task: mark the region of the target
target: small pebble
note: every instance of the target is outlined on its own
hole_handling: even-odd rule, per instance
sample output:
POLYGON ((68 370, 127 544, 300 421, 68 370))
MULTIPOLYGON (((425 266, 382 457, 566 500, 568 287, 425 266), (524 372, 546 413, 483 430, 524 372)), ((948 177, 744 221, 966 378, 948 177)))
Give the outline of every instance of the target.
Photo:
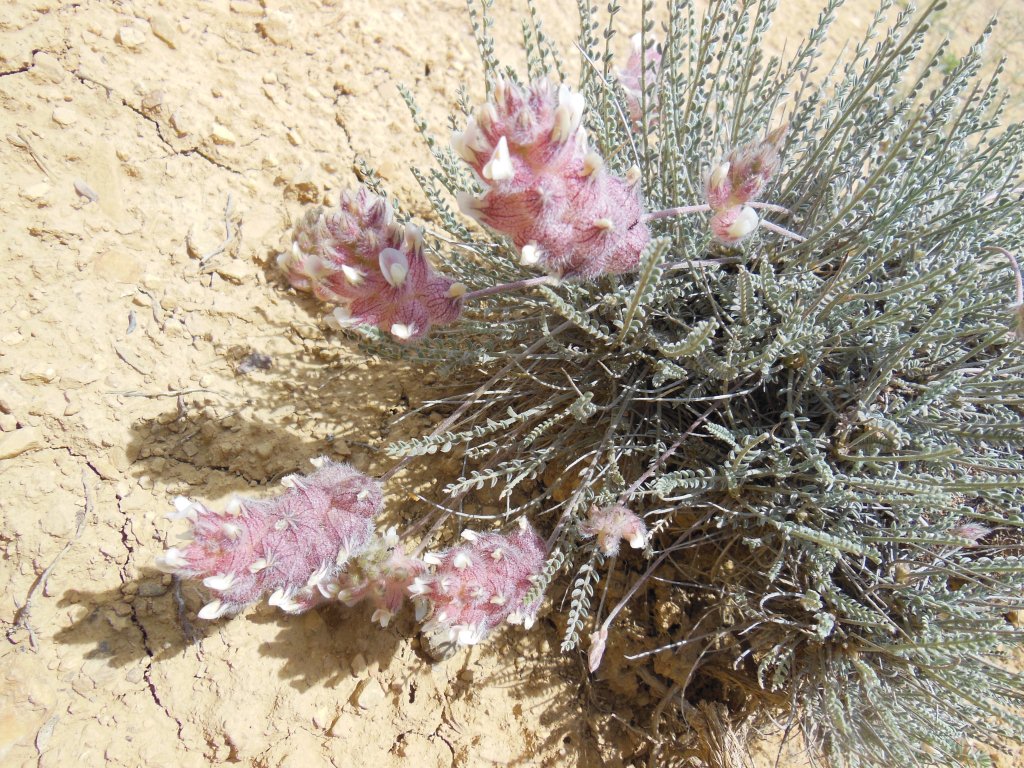
POLYGON ((149 18, 150 24, 154 35, 172 49, 177 48, 177 32, 171 19, 167 16, 161 13, 156 13, 149 18))
POLYGON ((215 143, 225 145, 234 145, 237 141, 235 134, 229 129, 219 123, 214 123, 211 133, 211 138, 215 143))
POLYGON ((142 31, 133 26, 122 26, 117 32, 114 40, 124 47, 130 49, 135 49, 141 46, 145 41, 145 36, 142 31))
POLYGON ((97 192, 86 182, 80 179, 76 179, 73 183, 74 188, 77 194, 87 199, 91 202, 98 202, 99 196, 97 192))
POLYGON ((387 694, 375 678, 371 678, 362 687, 358 694, 356 702, 360 709, 368 710, 377 706, 385 701, 387 694))
POLYGON ((28 201, 33 202, 41 200, 48 192, 50 188, 50 184, 44 181, 30 186, 24 189, 20 193, 21 197, 28 201))
POLYGON ((78 117, 77 113, 71 108, 64 106, 59 106, 52 111, 52 120, 62 126, 69 126, 73 124, 77 121, 78 117))

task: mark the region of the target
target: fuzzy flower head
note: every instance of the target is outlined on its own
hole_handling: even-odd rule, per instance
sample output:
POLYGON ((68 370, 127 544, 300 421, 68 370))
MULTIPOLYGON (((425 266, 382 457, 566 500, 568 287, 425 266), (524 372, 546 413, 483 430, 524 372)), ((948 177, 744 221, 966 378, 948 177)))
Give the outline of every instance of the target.
POLYGON ((415 578, 425 572, 427 566, 422 560, 407 555, 393 526, 382 536, 376 536, 362 552, 350 559, 337 584, 335 596, 347 605, 352 606, 365 599, 371 601, 376 608, 371 619, 386 628, 409 595, 409 588, 415 578))
POLYGON ((289 489, 278 497, 265 500, 234 499, 223 513, 213 512, 200 503, 178 497, 171 519, 188 519, 191 527, 182 546, 170 548, 155 560, 159 569, 187 578, 199 578, 217 596, 199 612, 200 618, 211 619, 233 614, 270 592, 269 602, 288 612, 299 613, 331 597, 328 586, 336 581, 350 558, 365 549, 373 534, 373 521, 382 509, 382 492, 377 482, 349 466, 322 458, 313 460, 317 470, 308 476, 291 475, 281 482, 289 489))
POLYGON ((641 518, 621 504, 613 504, 599 508, 593 504, 589 511, 587 520, 580 525, 580 533, 586 537, 596 536, 598 547, 604 555, 609 557, 618 555, 622 540, 627 540, 632 548, 639 549, 646 545, 647 537, 647 527, 641 518))
POLYGON ((428 605, 429 615, 423 630, 446 632, 449 641, 464 645, 477 644, 504 621, 531 628, 541 603, 540 596, 526 605, 525 598, 534 584, 534 578, 542 572, 547 554, 546 544, 522 517, 518 530, 511 534, 463 532, 465 543, 439 554, 428 554, 423 560, 436 567, 433 573, 417 577, 410 587, 411 595, 428 605))
POLYGON ((557 88, 548 80, 538 80, 528 87, 498 79, 489 101, 476 111, 464 131, 453 134, 452 147, 473 168, 486 190, 478 198, 463 192, 458 198, 460 210, 487 226, 510 237, 521 252, 522 264, 537 265, 551 274, 568 278, 592 278, 602 274, 625 273, 635 268, 650 237, 636 185, 608 171, 600 154, 587 148, 586 134, 582 122, 585 104, 583 97, 564 85, 557 88))
POLYGON ((708 177, 705 187, 706 198, 713 211, 721 211, 737 207, 757 199, 780 168, 780 149, 788 127, 783 124, 769 133, 762 141, 745 144, 732 150, 723 161, 714 166, 708 177))
POLYGON ((394 222, 392 209, 386 200, 361 187, 355 194, 343 192, 338 209, 329 210, 319 207, 310 208, 295 225, 291 251, 278 256, 279 265, 295 288, 312 292, 320 299, 338 305, 331 316, 333 324, 342 328, 363 324, 376 326, 402 341, 420 338, 434 325, 450 324, 459 317, 465 287, 436 273, 423 253, 423 239, 418 229, 411 225, 404 227, 394 222))
MULTIPOLYGON (((636 124, 642 122, 643 85, 646 84, 649 89, 656 83, 661 65, 662 55, 655 43, 651 41, 646 50, 642 50, 642 35, 638 33, 631 38, 631 52, 624 68, 617 70, 617 78, 626 95, 630 119, 636 124)), ((657 91, 652 91, 655 102, 646 104, 649 112, 657 110, 657 91)))

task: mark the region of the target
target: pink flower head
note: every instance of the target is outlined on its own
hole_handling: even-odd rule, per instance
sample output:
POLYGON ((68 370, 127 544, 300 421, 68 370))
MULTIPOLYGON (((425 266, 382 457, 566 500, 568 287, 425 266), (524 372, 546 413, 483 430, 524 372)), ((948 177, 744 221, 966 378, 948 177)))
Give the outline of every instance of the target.
POLYGON ((983 538, 993 532, 991 529, 976 522, 966 522, 952 529, 951 533, 955 536, 965 539, 972 545, 975 545, 983 538))
POLYGON ((739 206, 757 199, 780 168, 780 149, 788 127, 783 125, 770 132, 764 140, 743 145, 732 150, 725 159, 712 169, 705 186, 707 200, 713 211, 720 211, 739 206))
POLYGON ((386 200, 361 187, 355 194, 343 193, 338 209, 328 211, 320 207, 310 209, 295 225, 292 250, 278 256, 278 263, 294 287, 311 291, 321 300, 338 304, 332 315, 334 324, 343 327, 361 324, 375 325, 403 342, 425 336, 432 325, 450 324, 459 317, 464 286, 436 273, 423 253, 423 241, 419 230, 411 225, 404 228, 393 221, 392 209, 386 200))
POLYGON ((599 153, 588 151, 582 122, 584 98, 563 85, 557 88, 547 80, 537 80, 529 88, 498 79, 490 101, 478 110, 463 132, 453 134, 452 147, 474 170, 486 188, 480 198, 464 193, 459 196, 459 209, 483 224, 509 236, 521 251, 523 264, 538 264, 550 274, 566 277, 591 278, 601 275, 627 272, 635 268, 650 237, 636 185, 608 171, 599 153))
POLYGON ((430 615, 423 628, 428 631, 447 631, 449 640, 462 645, 471 645, 480 642, 496 627, 504 621, 531 628, 542 600, 539 596, 527 605, 524 600, 533 585, 533 579, 542 572, 547 554, 547 546, 523 518, 517 531, 509 535, 463 531, 465 543, 436 555, 431 554, 423 559, 436 567, 434 573, 416 577, 409 589, 414 598, 429 603, 430 615))
POLYGON ((376 608, 371 619, 386 628, 409 595, 409 588, 415 578, 426 571, 426 565, 422 560, 407 555, 398 537, 396 529, 392 527, 381 537, 376 537, 366 549, 351 559, 336 588, 336 597, 347 605, 352 606, 368 598, 376 608))
POLYGON ((580 527, 581 534, 587 537, 596 535, 598 547, 605 556, 617 556, 622 540, 627 540, 632 548, 639 549, 645 547, 647 535, 646 525, 640 517, 621 504, 613 504, 600 508, 593 504, 588 514, 588 518, 580 527))
MULTIPOLYGON (((660 70, 662 55, 653 41, 648 45, 646 51, 642 51, 642 35, 638 33, 631 38, 631 52, 625 67, 617 71, 617 77, 626 95, 630 119, 635 123, 641 123, 642 89, 645 83, 649 89, 656 81, 660 70), (646 67, 646 74, 642 75, 642 69, 646 67)), ((657 109, 657 102, 647 104, 648 110, 653 111, 657 109)), ((658 97, 657 91, 654 91, 654 99, 658 97)))
POLYGON ((304 611, 332 596, 327 586, 336 581, 349 559, 364 549, 373 535, 373 520, 382 509, 382 494, 379 483, 348 466, 322 458, 313 460, 316 471, 306 476, 292 475, 281 481, 289 490, 276 498, 264 500, 235 499, 224 513, 213 512, 200 503, 177 497, 171 519, 186 518, 191 524, 187 545, 170 548, 155 560, 159 569, 188 578, 200 578, 217 597, 199 612, 199 618, 212 619, 236 612, 271 592, 269 603, 291 613, 304 611))

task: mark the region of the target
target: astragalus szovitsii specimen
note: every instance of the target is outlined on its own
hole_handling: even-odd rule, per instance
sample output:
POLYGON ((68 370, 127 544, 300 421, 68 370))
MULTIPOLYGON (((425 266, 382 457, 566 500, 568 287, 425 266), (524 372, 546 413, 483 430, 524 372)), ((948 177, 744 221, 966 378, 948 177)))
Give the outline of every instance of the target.
MULTIPOLYGON (((546 559, 521 599, 527 609, 572 578, 564 597, 564 650, 591 639, 589 666, 597 676, 640 670, 638 685, 668 692, 650 707, 682 749, 699 746, 689 716, 706 705, 733 724, 782 716, 799 724, 811 751, 839 766, 963 765, 978 742, 997 746, 1024 733, 1022 680, 1001 666, 1000 654, 1024 637, 1011 618, 1024 608, 1024 565, 1020 557, 1024 428, 1019 339, 1024 297, 1016 254, 1024 245, 1022 127, 1002 129, 998 84, 977 84, 980 46, 940 79, 941 54, 913 63, 925 44, 928 14, 879 15, 871 34, 834 69, 817 65, 834 3, 790 61, 765 57, 760 47, 775 3, 715 3, 697 26, 673 3, 654 82, 631 117, 628 83, 617 82, 587 3, 579 42, 585 58, 579 87, 562 87, 561 61, 536 28, 527 38, 527 75, 515 79, 495 61, 487 24, 476 26, 490 95, 476 110, 462 97, 451 151, 413 110, 437 164, 415 174, 432 206, 423 246, 446 280, 445 300, 461 300, 459 322, 427 321, 355 310, 359 298, 345 282, 323 298, 349 307, 340 319, 371 353, 440 370, 444 389, 422 407, 443 415, 435 430, 394 439, 387 452, 406 461, 449 452, 461 468, 414 524, 442 540, 462 511, 497 528, 522 515, 543 534, 546 559), (483 233, 457 214, 455 202, 486 227, 483 233)), ((456 584, 475 559, 458 545, 414 577, 409 588, 432 597, 431 628, 469 643, 485 635, 498 606, 482 621, 434 584, 441 570, 456 584)), ((396 289, 418 236, 402 228, 371 259, 336 262, 344 280, 377 279, 396 289)), ((378 579, 368 569, 352 592, 338 577, 338 597, 355 599, 378 579)), ((322 281, 320 262, 298 272, 299 288, 322 281)), ((638 49, 649 50, 654 21, 647 19, 638 49)), ((475 600, 491 593, 477 582, 467 594, 475 600)), ((379 178, 360 174, 382 196, 379 178)), ((415 568, 389 570, 405 581, 415 568)))

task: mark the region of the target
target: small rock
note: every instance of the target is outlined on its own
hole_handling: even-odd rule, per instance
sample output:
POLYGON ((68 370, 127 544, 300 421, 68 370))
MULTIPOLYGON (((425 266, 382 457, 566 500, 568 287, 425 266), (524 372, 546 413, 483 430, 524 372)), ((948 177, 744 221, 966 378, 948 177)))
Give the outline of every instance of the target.
POLYGON ((99 276, 115 282, 132 283, 137 283, 142 273, 141 265, 128 251, 110 250, 99 255, 93 263, 93 268, 99 276))
POLYGON ((168 587, 159 582, 153 581, 144 581, 138 584, 137 594, 142 597, 156 597, 161 596, 167 593, 168 587))
POLYGON ((371 678, 359 689, 356 699, 356 703, 359 708, 365 710, 371 709, 379 705, 385 701, 387 694, 375 678, 371 678))
POLYGON ((175 111, 170 118, 170 124, 178 136, 182 137, 191 132, 191 126, 185 117, 183 117, 180 111, 175 111))
POLYGON ((177 48, 177 31, 171 19, 167 16, 161 13, 156 13, 149 17, 150 25, 154 35, 172 49, 177 48))
POLYGON ((164 102, 165 96, 163 90, 155 90, 146 94, 142 99, 140 104, 142 111, 147 113, 159 111, 164 102))
POLYGON ((44 448, 45 444, 42 433, 37 427, 26 427, 3 433, 0 437, 0 459, 7 459, 15 457, 29 451, 44 448))
POLYGON ((58 106, 53 111, 51 116, 54 122, 65 127, 72 125, 77 121, 78 117, 77 113, 69 107, 63 106, 58 106))
POLYGON ((134 26, 122 26, 117 32, 114 40, 124 47, 130 49, 136 49, 142 45, 145 41, 145 36, 143 32, 134 26))
POLYGON ((1007 617, 1008 621, 1017 629, 1024 627, 1024 610, 1019 609, 1015 609, 1008 612, 1007 617))
POLYGON ((43 181, 32 185, 24 189, 20 192, 20 196, 24 199, 30 202, 36 202, 44 198, 51 188, 48 182, 43 181))
POLYGON ((96 202, 100 199, 98 194, 86 181, 79 179, 75 179, 73 185, 75 190, 78 195, 87 199, 91 202, 96 202))
POLYGON ((257 16, 262 15, 264 10, 262 4, 253 0, 231 0, 229 6, 231 11, 242 15, 257 16))
POLYGON ((59 83, 64 79, 65 72, 58 59, 51 54, 45 51, 39 51, 34 54, 32 70, 35 76, 40 78, 45 81, 53 83, 59 83))
POLYGON ((0 414, 0 431, 5 432, 12 432, 17 429, 17 418, 10 414, 0 414))
POLYGON ((215 268, 215 272, 225 280, 240 285, 245 283, 248 278, 243 265, 234 260, 223 264, 218 264, 215 268))
POLYGON ((219 123, 214 123, 210 136, 213 142, 222 145, 234 145, 237 141, 235 134, 229 129, 219 123))
POLYGON ((258 25, 260 32, 268 39, 276 45, 286 45, 293 38, 293 19, 291 15, 282 12, 270 11, 258 25))

